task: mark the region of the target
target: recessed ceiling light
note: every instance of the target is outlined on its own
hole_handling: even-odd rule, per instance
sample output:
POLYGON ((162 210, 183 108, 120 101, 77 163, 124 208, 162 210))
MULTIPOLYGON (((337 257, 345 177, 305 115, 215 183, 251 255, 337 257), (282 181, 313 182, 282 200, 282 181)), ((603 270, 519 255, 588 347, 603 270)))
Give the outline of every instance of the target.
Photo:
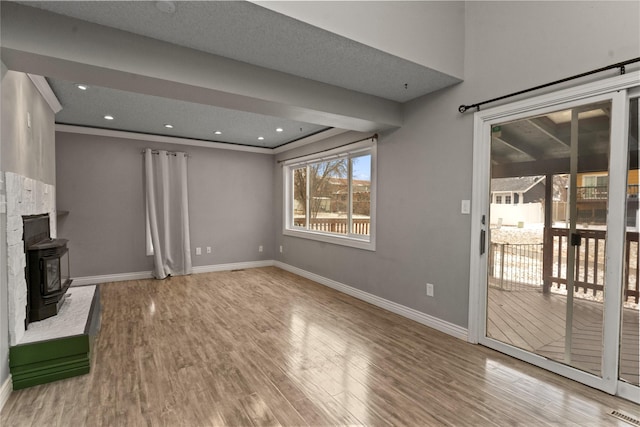
POLYGON ((216 135, 220 135, 223 133, 220 131, 215 131, 214 134, 216 135))
POLYGON ((110 115, 105 115, 104 118, 106 120, 114 120, 114 117, 110 115))
POLYGON ((165 13, 170 14, 174 13, 176 8, 175 3, 172 1, 168 1, 164 0, 166 1, 156 1, 155 4, 156 8, 165 13))
POLYGON ((280 128, 280 127, 276 129, 276 132, 283 132, 283 128, 280 128))
POLYGON ((164 127, 167 128, 172 129, 173 127, 173 125, 169 124, 164 124, 164 127))
POLYGON ((264 140, 264 137, 260 136, 259 138, 258 136, 258 140, 264 140))
POLYGON ((79 89, 84 91, 88 89, 88 86, 83 84, 78 84, 75 86, 79 89))

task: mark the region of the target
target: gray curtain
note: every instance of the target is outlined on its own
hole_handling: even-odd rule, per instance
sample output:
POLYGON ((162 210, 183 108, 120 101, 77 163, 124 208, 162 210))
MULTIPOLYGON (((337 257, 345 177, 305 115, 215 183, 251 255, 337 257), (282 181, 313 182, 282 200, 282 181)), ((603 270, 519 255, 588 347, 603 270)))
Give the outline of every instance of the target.
POLYGON ((185 153, 179 152, 174 153, 163 150, 154 151, 147 148, 144 153, 145 157, 145 176, 147 217, 153 250, 153 257, 154 263, 153 274, 155 278, 163 279, 170 275, 184 275, 192 273, 192 268, 190 248, 188 204, 187 177, 187 157, 185 153))

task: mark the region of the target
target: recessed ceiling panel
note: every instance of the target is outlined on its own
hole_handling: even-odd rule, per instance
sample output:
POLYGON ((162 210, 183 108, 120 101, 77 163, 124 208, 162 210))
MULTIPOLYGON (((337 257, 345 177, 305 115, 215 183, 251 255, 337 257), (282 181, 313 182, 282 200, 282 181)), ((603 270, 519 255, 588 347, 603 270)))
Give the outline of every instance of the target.
POLYGON ((271 148, 314 134, 327 128, 322 126, 257 114, 243 112, 182 101, 94 86, 90 86, 83 90, 77 87, 83 82, 72 82, 50 79, 47 80, 64 108, 55 116, 58 123, 196 139, 271 148), (106 115, 113 116, 112 120, 104 119, 106 115))

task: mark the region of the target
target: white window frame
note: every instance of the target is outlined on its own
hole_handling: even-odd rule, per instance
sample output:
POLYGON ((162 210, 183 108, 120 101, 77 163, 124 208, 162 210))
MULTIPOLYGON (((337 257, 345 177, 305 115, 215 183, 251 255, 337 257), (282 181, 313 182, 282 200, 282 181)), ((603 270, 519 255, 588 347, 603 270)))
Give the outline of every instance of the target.
MULTIPOLYGON (((376 217, 377 162, 377 141, 373 138, 320 153, 293 159, 283 163, 283 197, 284 201, 283 226, 283 235, 291 236, 351 247, 368 250, 375 251, 376 217), (370 213, 370 228, 368 236, 350 233, 346 235, 307 229, 293 226, 293 186, 292 171, 305 165, 333 159, 340 157, 351 159, 363 155, 371 155, 371 180, 370 213)), ((351 201, 352 183, 352 174, 350 165, 349 170, 349 192, 351 201)), ((350 207, 349 212, 349 222, 352 214, 350 207)))

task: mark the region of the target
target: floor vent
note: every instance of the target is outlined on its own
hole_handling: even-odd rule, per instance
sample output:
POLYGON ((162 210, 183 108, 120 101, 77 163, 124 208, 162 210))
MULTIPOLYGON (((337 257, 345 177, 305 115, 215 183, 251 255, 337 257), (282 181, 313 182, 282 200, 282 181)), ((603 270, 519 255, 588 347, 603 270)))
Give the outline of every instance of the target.
POLYGON ((626 422, 634 426, 640 426, 640 420, 638 420, 638 419, 623 413, 619 411, 614 410, 610 412, 610 415, 621 420, 626 422))

